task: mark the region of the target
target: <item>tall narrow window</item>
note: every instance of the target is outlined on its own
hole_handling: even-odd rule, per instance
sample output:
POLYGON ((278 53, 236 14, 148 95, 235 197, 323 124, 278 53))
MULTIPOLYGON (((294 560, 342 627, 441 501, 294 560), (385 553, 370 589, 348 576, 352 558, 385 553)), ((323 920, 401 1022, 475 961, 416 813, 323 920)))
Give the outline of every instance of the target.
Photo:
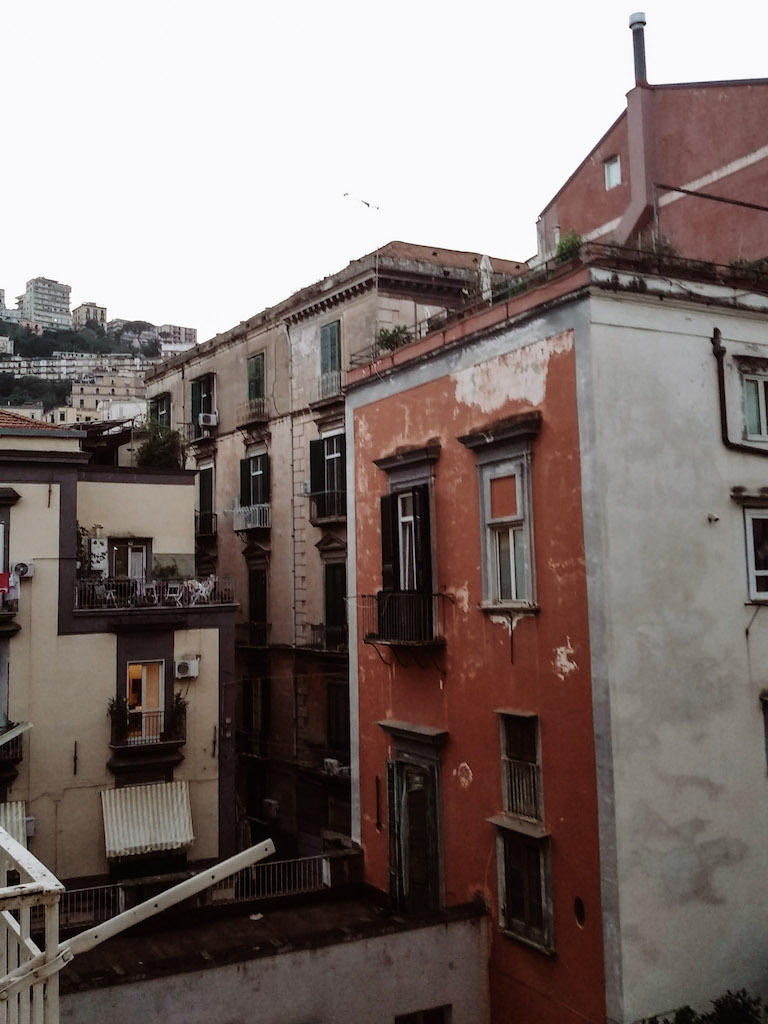
POLYGON ((759 440, 768 440, 768 376, 756 375, 744 375, 742 379, 744 408, 745 430, 747 438, 759 440))
POLYGON ((164 709, 164 662, 147 662, 145 663, 129 663, 127 669, 127 699, 129 726, 129 736, 142 741, 159 741, 164 729, 163 717, 164 709))
POLYGON ((341 387, 340 321, 335 321, 320 328, 320 398, 327 398, 339 394, 341 387))
POLYGON ((605 189, 609 191, 621 183, 621 168, 619 155, 616 155, 604 161, 603 165, 604 169, 604 173, 605 189))
POLYGON ((198 477, 198 498, 197 533, 201 536, 212 536, 216 534, 216 516, 214 512, 214 469, 213 464, 199 466, 198 477))
POLYGON ((203 429, 200 419, 201 415, 209 415, 214 413, 214 374, 208 374, 191 381, 191 410, 193 433, 199 437, 203 429))
POLYGON ((311 512, 311 521, 343 518, 346 514, 346 460, 345 437, 343 433, 338 433, 310 442, 310 489, 312 505, 311 512))
POLYGON ((255 646, 263 646, 267 644, 269 631, 268 612, 267 567, 251 567, 248 572, 249 602, 250 643, 255 646))
MULTIPOLYGON (((149 404, 149 417, 163 426, 171 426, 171 399, 169 394, 165 393, 157 396, 151 400, 149 404)), ((114 388, 111 392, 114 393, 114 388)))
POLYGON ((534 820, 541 820, 540 777, 538 754, 538 719, 534 716, 502 714, 500 717, 502 752, 504 810, 534 820))
POLYGON ((264 353, 258 353, 248 359, 247 365, 248 397, 249 400, 262 400, 265 394, 264 387, 264 353))
POLYGON ((270 499, 269 460, 267 453, 263 453, 248 457, 240 461, 240 505, 244 507, 268 504, 270 499))

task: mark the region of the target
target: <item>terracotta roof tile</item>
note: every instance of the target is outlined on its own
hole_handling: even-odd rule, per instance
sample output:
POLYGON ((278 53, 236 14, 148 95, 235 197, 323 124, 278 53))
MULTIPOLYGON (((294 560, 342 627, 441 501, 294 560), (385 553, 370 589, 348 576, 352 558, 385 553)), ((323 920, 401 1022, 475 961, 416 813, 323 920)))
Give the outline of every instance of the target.
POLYGON ((48 423, 37 421, 25 416, 0 409, 0 429, 43 429, 48 430, 52 429, 52 425, 48 423))

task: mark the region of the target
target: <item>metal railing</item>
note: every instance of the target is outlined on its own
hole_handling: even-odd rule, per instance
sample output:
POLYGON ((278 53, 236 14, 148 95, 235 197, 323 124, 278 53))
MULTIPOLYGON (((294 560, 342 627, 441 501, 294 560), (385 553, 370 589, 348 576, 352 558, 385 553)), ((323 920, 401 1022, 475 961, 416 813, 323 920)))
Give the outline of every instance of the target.
POLYGON ((341 395, 344 379, 341 371, 332 371, 320 375, 314 383, 311 393, 311 402, 317 402, 329 399, 341 395))
POLYGON ((212 512, 195 512, 195 535, 198 537, 212 537, 217 535, 217 514, 212 512))
POLYGON ((235 640, 236 644, 246 646, 263 647, 268 645, 271 624, 266 622, 251 621, 244 623, 237 623, 235 627, 235 640))
MULTIPOLYGON (((217 883, 208 890, 202 902, 209 903, 232 903, 317 893, 331 886, 332 874, 329 860, 351 856, 347 854, 332 854, 286 860, 266 861, 244 869, 217 883)), ((139 882, 125 882, 65 891, 61 893, 60 922, 62 928, 87 928, 104 922, 137 902, 139 882)), ((44 923, 41 910, 33 915, 32 930, 39 931, 44 923)))
POLYGON ((508 811, 533 820, 541 820, 541 803, 540 766, 534 763, 506 758, 506 772, 508 811))
POLYGON ((233 528, 235 532, 253 529, 267 529, 271 527, 271 504, 259 504, 244 506, 236 504, 233 509, 233 528))
POLYGON ((409 645, 422 645, 442 642, 442 625, 440 619, 441 606, 438 599, 441 595, 413 591, 407 592, 381 591, 374 595, 364 595, 360 598, 364 641, 409 645))
POLYGON ((266 421, 268 417, 267 400, 263 397, 249 399, 245 402, 240 404, 237 408, 236 419, 237 425, 242 426, 252 423, 266 421))
POLYGON ((346 651, 348 647, 348 630, 346 626, 329 626, 325 624, 311 624, 310 646, 326 651, 346 651))
POLYGON ((347 496, 346 491, 324 491, 309 493, 310 503, 310 522, 314 523, 330 520, 338 520, 346 518, 346 508, 347 496))
MULTIPOLYGON (((19 763, 23 758, 23 735, 17 735, 1 745, 0 746, 0 763, 19 763)), ((0 732, 5 732, 9 730, 3 728, 0 732)))
POLYGON ((75 610, 117 610, 154 607, 185 607, 203 604, 234 604, 234 589, 232 577, 210 576, 205 578, 191 578, 160 580, 103 578, 77 581, 75 585, 75 610))
POLYGON ((314 893, 321 891, 326 887, 325 856, 314 856, 280 861, 266 861, 246 869, 212 887, 210 897, 212 902, 235 902, 314 893))
POLYGON ((170 743, 183 744, 186 740, 186 710, 182 708, 173 708, 163 711, 158 710, 150 711, 131 710, 124 707, 110 708, 109 714, 111 721, 111 745, 115 747, 138 746, 147 744, 170 743))

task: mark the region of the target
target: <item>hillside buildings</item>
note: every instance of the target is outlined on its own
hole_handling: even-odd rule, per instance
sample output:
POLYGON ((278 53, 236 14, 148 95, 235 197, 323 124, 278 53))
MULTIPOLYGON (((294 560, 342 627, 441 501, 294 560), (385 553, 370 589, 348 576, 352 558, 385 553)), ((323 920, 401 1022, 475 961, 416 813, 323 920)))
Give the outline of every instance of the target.
POLYGON ((42 329, 63 330, 72 328, 72 315, 70 311, 70 286, 44 277, 39 277, 27 281, 25 292, 17 298, 17 307, 23 320, 35 322, 41 325, 42 329))
POLYGON ((73 320, 73 326, 75 330, 83 330, 90 322, 106 330, 107 322, 107 312, 106 307, 100 306, 92 302, 86 302, 81 304, 73 310, 72 316, 73 320))

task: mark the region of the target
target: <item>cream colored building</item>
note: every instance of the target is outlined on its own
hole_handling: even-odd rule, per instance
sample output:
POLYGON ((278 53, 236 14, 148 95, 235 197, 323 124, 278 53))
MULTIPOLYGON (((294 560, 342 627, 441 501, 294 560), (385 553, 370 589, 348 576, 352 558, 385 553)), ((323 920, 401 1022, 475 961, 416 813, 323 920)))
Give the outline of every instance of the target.
POLYGON ((507 261, 489 262, 480 255, 393 242, 187 353, 170 360, 146 378, 150 416, 185 432, 189 467, 198 471, 196 559, 199 573, 220 572, 237 578, 242 596, 237 625, 237 674, 241 679, 238 712, 238 816, 242 835, 275 837, 284 855, 315 853, 349 835, 349 729, 346 584, 346 461, 343 390, 346 369, 378 350, 391 350, 424 333, 450 310, 461 309, 483 298, 482 265, 497 286, 525 268, 507 261))
POLYGON ((101 327, 106 329, 107 321, 107 309, 92 302, 83 302, 72 311, 73 326, 75 330, 81 330, 85 328, 89 321, 93 321, 101 327))
POLYGON ((29 847, 64 880, 153 875, 230 854, 234 845, 230 727, 220 725, 233 714, 222 679, 231 677, 233 590, 224 578, 194 579, 194 475, 185 471, 121 469, 93 464, 81 429, 57 429, 0 412, 0 615, 0 696, 0 731, 7 732, 12 722, 32 723, 28 731, 0 747, 0 816, 26 821, 29 847))

